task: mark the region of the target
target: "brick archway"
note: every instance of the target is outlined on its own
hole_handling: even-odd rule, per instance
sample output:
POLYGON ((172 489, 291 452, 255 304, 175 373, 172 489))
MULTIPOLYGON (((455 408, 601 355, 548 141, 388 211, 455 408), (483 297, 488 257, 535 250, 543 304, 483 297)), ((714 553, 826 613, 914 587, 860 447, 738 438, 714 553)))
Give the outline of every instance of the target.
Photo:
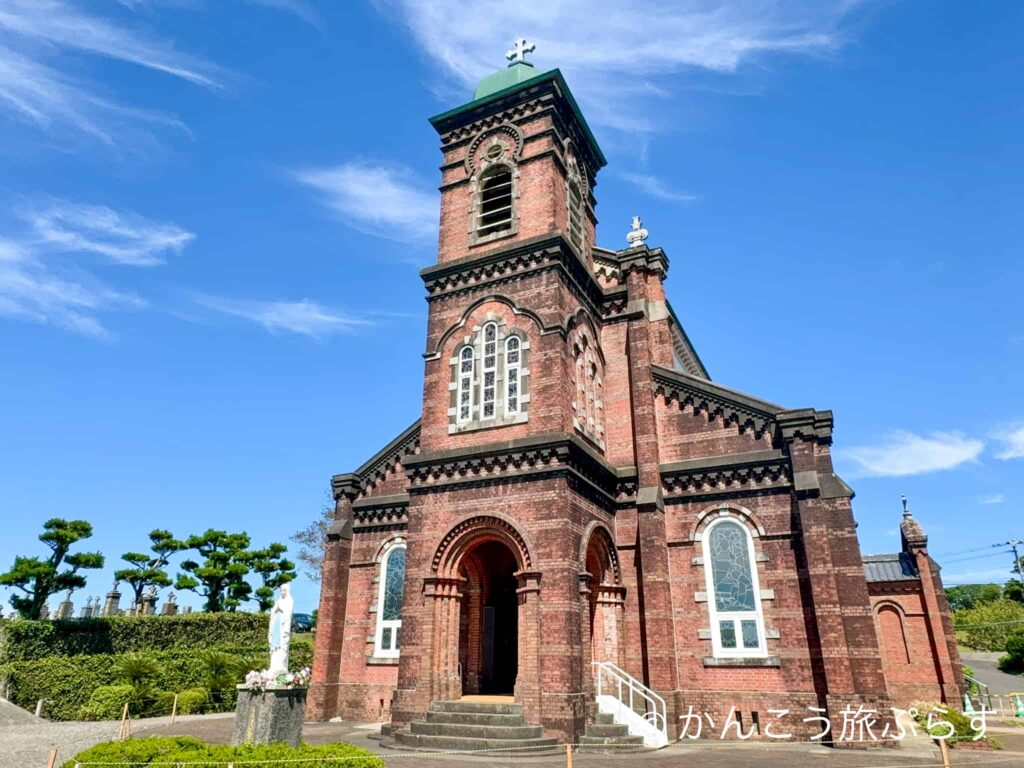
POLYGON ((589 683, 591 676, 589 672, 592 661, 609 661, 619 666, 624 664, 625 650, 622 634, 624 623, 625 595, 626 591, 621 582, 621 570, 613 537, 609 529, 602 523, 595 521, 588 526, 582 538, 580 553, 580 584, 583 651, 584 655, 585 679, 589 683))
POLYGON ((514 646, 518 662, 511 692, 517 702, 522 703, 527 722, 539 722, 541 713, 539 672, 540 624, 540 573, 534 569, 535 549, 527 534, 510 518, 497 513, 470 517, 452 527, 437 546, 431 564, 433 575, 425 580, 424 596, 432 599, 431 662, 434 700, 459 698, 465 693, 484 691, 485 650, 482 638, 473 638, 473 632, 484 632, 484 619, 488 604, 492 581, 513 576, 512 608, 515 612, 511 622, 506 615, 506 627, 514 626, 515 638, 507 647, 514 646), (508 555, 507 567, 501 574, 490 572, 489 563, 498 552, 508 555))

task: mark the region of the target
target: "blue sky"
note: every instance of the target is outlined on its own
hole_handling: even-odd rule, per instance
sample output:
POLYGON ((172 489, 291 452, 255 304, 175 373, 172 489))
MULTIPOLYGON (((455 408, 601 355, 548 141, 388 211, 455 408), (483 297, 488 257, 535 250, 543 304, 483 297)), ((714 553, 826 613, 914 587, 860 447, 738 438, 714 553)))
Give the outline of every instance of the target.
MULTIPOLYGON (((120 552, 141 548, 156 525, 183 535, 211 526, 250 532, 256 544, 285 539, 316 515, 333 473, 351 470, 419 415, 426 303, 417 270, 434 260, 439 152, 427 117, 468 100, 476 79, 504 65, 504 52, 519 34, 537 42, 536 65, 562 68, 610 161, 597 184, 600 244, 620 248, 635 213, 672 259, 668 295, 715 381, 790 406, 834 409, 836 466, 858 492, 854 507, 865 553, 898 548, 899 493, 907 493, 939 556, 1023 536, 1020 511, 1024 495, 1024 318, 1015 299, 1022 283, 1022 9, 1017 3, 901 2, 477 2, 399 0, 335 3, 292 0, 3 0, 0 4, 0 480, 0 566, 42 549, 35 536, 49 516, 86 518, 109 565, 78 598, 105 593, 120 552)), ((947 559, 947 581, 1005 580, 1009 558, 947 559)), ((297 585, 298 608, 315 607, 315 586, 297 585)))

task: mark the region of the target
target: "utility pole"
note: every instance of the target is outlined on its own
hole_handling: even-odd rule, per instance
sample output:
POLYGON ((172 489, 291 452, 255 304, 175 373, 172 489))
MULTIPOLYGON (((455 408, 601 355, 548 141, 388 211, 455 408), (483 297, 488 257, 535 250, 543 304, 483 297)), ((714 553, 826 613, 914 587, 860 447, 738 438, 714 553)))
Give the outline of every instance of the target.
POLYGON ((1013 571, 1017 573, 1018 579, 1024 587, 1024 569, 1021 568, 1020 556, 1018 552, 1018 547, 1024 544, 1021 540, 1011 539, 1009 541, 993 545, 995 547, 1009 546, 1012 550, 1014 555, 1014 567, 1013 571))

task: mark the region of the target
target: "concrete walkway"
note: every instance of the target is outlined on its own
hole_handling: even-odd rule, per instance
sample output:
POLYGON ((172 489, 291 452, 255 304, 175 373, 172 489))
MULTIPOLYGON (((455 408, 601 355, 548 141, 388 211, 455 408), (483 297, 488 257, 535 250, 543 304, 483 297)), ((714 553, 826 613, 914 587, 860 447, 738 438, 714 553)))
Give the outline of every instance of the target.
POLYGON ((41 722, 34 714, 22 709, 3 698, 0 698, 0 728, 12 726, 37 724, 41 722))
POLYGON ((981 682, 989 686, 989 692, 993 695, 1003 695, 1024 692, 1024 676, 1007 674, 998 669, 997 663, 1002 653, 976 652, 961 653, 963 664, 972 668, 975 672, 974 677, 981 682))
MULTIPOLYGON (((787 768, 819 765, 826 768, 938 768, 938 760, 900 749, 840 750, 815 745, 787 743, 699 741, 674 744, 660 751, 624 754, 605 754, 578 752, 573 755, 574 768, 620 768, 627 765, 645 768, 787 768)), ((564 768, 567 759, 561 754, 540 756, 496 754, 465 755, 420 753, 385 749, 374 737, 379 733, 379 723, 306 723, 303 738, 310 744, 344 741, 373 751, 383 756, 389 768, 444 768, 462 763, 501 768, 564 768)), ((58 765, 93 744, 115 738, 118 722, 73 722, 53 723, 33 719, 33 723, 0 727, 0 768, 44 768, 50 747, 58 747, 58 765)), ((228 743, 233 728, 233 713, 179 717, 174 725, 165 717, 133 722, 132 736, 169 735, 192 736, 211 743, 228 743)), ((1006 749, 1000 752, 951 751, 953 768, 976 765, 1003 768, 1024 765, 1024 729, 1019 733, 999 733, 1006 749)))

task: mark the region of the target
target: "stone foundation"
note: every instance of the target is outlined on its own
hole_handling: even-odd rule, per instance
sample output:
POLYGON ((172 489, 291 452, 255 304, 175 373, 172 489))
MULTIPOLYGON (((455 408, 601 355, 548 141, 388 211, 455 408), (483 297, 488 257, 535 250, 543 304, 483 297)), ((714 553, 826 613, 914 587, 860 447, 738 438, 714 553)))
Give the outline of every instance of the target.
POLYGON ((270 687, 262 691, 240 687, 236 707, 232 745, 249 744, 265 744, 284 742, 291 746, 299 746, 301 742, 307 692, 307 688, 270 687))

